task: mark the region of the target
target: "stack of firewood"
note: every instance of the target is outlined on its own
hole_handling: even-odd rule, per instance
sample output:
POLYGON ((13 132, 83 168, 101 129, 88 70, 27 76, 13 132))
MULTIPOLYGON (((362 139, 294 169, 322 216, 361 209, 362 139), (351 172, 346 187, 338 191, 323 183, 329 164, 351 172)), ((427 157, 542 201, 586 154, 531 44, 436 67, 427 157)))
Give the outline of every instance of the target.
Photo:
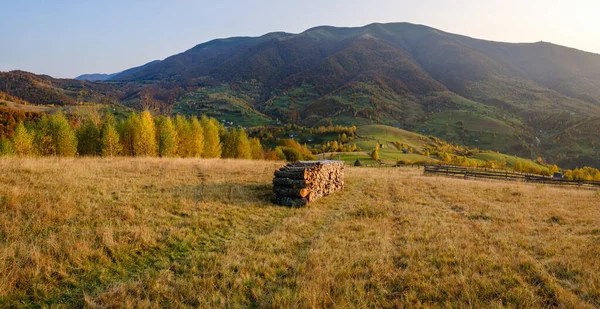
POLYGON ((309 162, 300 162, 290 163, 276 171, 273 181, 275 197, 273 202, 278 205, 295 207, 304 206, 310 202, 344 188, 344 163, 341 161, 311 161, 309 162))

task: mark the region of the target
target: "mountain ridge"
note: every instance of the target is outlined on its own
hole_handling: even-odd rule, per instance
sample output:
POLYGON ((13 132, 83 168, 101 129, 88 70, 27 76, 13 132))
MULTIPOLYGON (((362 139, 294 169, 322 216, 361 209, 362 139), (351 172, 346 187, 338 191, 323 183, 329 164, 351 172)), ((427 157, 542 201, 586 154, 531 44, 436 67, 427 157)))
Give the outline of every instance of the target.
MULTIPOLYGON (((119 73, 106 82, 70 85, 95 89, 102 93, 109 93, 125 106, 136 108, 143 107, 142 98, 152 98, 176 112, 187 114, 205 114, 245 126, 285 123, 314 127, 341 124, 345 125, 379 123, 434 135, 452 142, 535 158, 543 156, 554 162, 567 162, 572 165, 600 164, 600 153, 594 144, 600 134, 584 124, 597 122, 600 116, 600 55, 545 42, 525 43, 506 43, 472 38, 421 25, 406 23, 374 23, 363 27, 348 27, 318 26, 299 33, 272 32, 258 37, 237 37, 217 39, 202 43, 178 54, 119 73), (575 144, 564 142, 565 136, 571 137, 575 144)), ((12 95, 11 91, 0 84, 0 90, 12 95)))

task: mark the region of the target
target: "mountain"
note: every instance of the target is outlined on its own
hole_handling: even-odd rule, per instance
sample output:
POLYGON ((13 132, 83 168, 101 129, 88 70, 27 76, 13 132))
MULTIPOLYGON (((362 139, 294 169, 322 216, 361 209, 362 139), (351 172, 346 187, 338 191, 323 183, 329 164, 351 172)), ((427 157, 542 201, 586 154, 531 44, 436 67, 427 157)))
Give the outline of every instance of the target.
POLYGON ((109 74, 94 73, 92 74, 85 74, 78 76, 74 78, 75 80, 86 81, 93 81, 91 82, 100 81, 108 81, 121 74, 126 75, 134 74, 136 72, 148 66, 160 62, 157 60, 150 62, 141 66, 135 67, 121 72, 109 74))
POLYGON ((542 156, 552 161, 571 165, 600 164, 600 152, 595 144, 600 138, 600 132, 591 129, 600 117, 600 55, 543 42, 519 44, 486 41, 449 33, 425 26, 405 23, 370 24, 358 28, 316 27, 299 34, 273 33, 256 38, 244 37, 214 40, 145 67, 133 73, 120 74, 112 79, 125 82, 172 83, 182 87, 187 91, 174 102, 176 111, 187 113, 207 113, 245 125, 254 119, 272 118, 283 122, 311 126, 334 124, 354 124, 381 123, 430 134, 458 143, 531 157, 542 156))
POLYGON ((95 73, 91 74, 85 74, 78 76, 74 78, 75 80, 86 81, 105 81, 109 80, 118 74, 120 73, 118 73, 108 74, 95 73))
MULTIPOLYGON (((237 37, 215 40, 201 44, 179 54, 116 74, 109 81, 96 83, 77 81, 97 93, 109 95, 129 107, 140 108, 151 98, 177 113, 190 114, 205 114, 243 126, 289 123, 312 127, 340 124, 345 125, 384 124, 436 136, 454 143, 533 158, 540 156, 549 161, 568 167, 588 165, 600 166, 600 151, 596 145, 600 139, 600 55, 543 42, 518 44, 486 41, 446 32, 425 26, 405 23, 390 23, 351 28, 317 27, 298 34, 276 32, 257 37, 237 37)), ((72 90, 85 87, 81 84, 61 80, 51 84, 61 92, 74 99, 72 90)), ((0 91, 24 99, 30 93, 5 90, 0 79, 0 91)))
POLYGON ((39 75, 19 70, 7 72, 0 72, 0 93, 4 93, 12 102, 39 105, 50 105, 63 106, 74 105, 80 102, 111 103, 117 103, 123 98, 140 88, 140 85, 129 83, 116 83, 112 84, 83 81, 72 79, 58 79, 45 75, 39 75))

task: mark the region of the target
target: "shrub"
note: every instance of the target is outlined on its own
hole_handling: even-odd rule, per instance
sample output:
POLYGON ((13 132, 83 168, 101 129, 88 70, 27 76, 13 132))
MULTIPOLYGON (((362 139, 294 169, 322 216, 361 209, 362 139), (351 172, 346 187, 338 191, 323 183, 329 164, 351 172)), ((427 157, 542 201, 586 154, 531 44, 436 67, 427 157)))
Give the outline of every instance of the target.
POLYGON ((302 161, 303 157, 302 153, 298 150, 294 148, 288 147, 282 147, 280 148, 284 155, 286 160, 292 162, 302 161))

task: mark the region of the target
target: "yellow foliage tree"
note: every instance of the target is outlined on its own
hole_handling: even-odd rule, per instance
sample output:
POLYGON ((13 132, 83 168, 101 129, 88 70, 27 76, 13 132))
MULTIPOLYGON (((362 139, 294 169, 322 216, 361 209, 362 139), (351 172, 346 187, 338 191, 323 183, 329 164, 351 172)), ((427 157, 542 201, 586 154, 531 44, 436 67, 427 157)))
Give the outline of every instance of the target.
POLYGON ((152 116, 148 110, 141 112, 139 121, 134 128, 134 141, 133 145, 135 150, 135 156, 156 156, 158 152, 158 148, 156 138, 156 129, 154 121, 152 116))
POLYGON ((252 154, 252 159, 259 160, 260 160, 264 159, 265 155, 264 150, 260 141, 258 138, 252 138, 250 141, 251 152, 252 154))
POLYGON ((251 145, 246 132, 243 128, 242 128, 237 131, 236 143, 237 141, 236 148, 236 158, 245 159, 252 159, 252 152, 251 145))
POLYGON ((172 157, 177 154, 178 140, 178 136, 174 126, 170 118, 168 117, 162 117, 157 120, 157 130, 158 152, 161 157, 172 157))
POLYGON ((371 158, 376 161, 378 161, 380 159, 379 152, 379 143, 377 143, 375 149, 373 150, 371 154, 371 158))
POLYGON ((197 117, 192 117, 190 124, 190 135, 191 133, 189 144, 190 150, 189 152, 191 157, 201 157, 204 150, 204 146, 205 142, 204 133, 203 127, 197 117))
POLYGON ((33 137, 28 131, 22 122, 19 122, 14 132, 12 139, 13 147, 15 154, 21 157, 28 156, 32 155, 34 150, 33 141, 33 137))
POLYGON ((102 125, 101 132, 100 131, 101 139, 101 152, 102 156, 107 157, 112 157, 120 154, 122 149, 120 142, 119 135, 115 127, 115 123, 112 114, 107 114, 102 125))
POLYGON ((219 134, 219 127, 215 119, 210 119, 206 116, 202 116, 201 121, 202 126, 204 131, 204 146, 203 157, 208 158, 220 158, 221 156, 222 147, 219 134))

